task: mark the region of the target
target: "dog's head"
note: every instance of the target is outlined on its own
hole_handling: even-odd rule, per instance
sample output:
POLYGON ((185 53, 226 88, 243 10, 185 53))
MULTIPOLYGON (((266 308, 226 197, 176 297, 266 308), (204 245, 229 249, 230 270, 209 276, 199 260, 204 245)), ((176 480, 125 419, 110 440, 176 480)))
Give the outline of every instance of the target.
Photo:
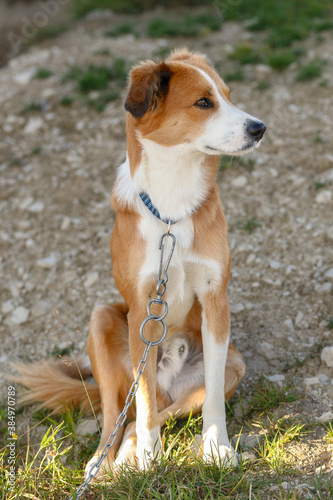
POLYGON ((151 140, 166 147, 181 144, 210 155, 241 155, 257 147, 263 137, 266 127, 260 120, 240 110, 231 104, 229 98, 230 90, 204 56, 183 51, 173 52, 167 60, 158 64, 151 61, 142 63, 131 71, 129 92, 124 106, 130 115, 130 119, 135 121, 135 130, 139 137, 151 140))

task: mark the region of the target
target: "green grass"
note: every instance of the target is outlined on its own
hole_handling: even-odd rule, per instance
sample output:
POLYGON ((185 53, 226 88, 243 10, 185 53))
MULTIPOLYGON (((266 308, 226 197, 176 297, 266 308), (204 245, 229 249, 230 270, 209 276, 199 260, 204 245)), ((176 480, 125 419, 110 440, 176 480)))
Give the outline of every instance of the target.
POLYGON ((91 65, 87 67, 83 67, 73 66, 68 70, 63 79, 65 81, 71 80, 75 82, 77 94, 73 96, 65 96, 59 103, 64 106, 70 106, 76 97, 83 103, 99 112, 103 111, 109 102, 113 101, 119 98, 121 89, 123 88, 127 79, 128 68, 128 64, 126 60, 119 58, 114 60, 112 66, 95 65, 91 65), (96 95, 88 95, 94 91, 96 95))
POLYGON ((156 18, 149 23, 147 30, 147 35, 150 37, 198 37, 213 31, 219 30, 221 26, 221 23, 218 17, 208 14, 204 14, 196 17, 186 16, 176 21, 171 21, 164 19, 156 18))
POLYGON ((33 111, 36 111, 41 112, 42 110, 42 106, 41 102, 33 101, 29 101, 23 108, 21 111, 22 115, 23 114, 33 111))
POLYGON ((267 61, 270 66, 275 69, 279 71, 281 71, 287 68, 290 64, 296 60, 296 55, 291 51, 276 51, 272 53, 272 54, 268 56, 268 60, 267 61))
POLYGON ((241 230, 247 231, 250 235, 251 234, 257 229, 260 227, 261 227, 261 223, 257 221, 254 219, 247 219, 247 220, 238 224, 238 228, 241 230))
POLYGON ((133 23, 124 23, 117 26, 111 30, 105 31, 104 35, 108 37, 116 37, 125 35, 130 34, 136 34, 133 23))
POLYGON ((284 429, 278 421, 275 426, 278 429, 273 432, 269 432, 266 434, 264 444, 258 448, 259 454, 264 464, 275 473, 280 474, 290 471, 293 462, 291 454, 288 451, 287 444, 295 440, 300 438, 303 433, 303 429, 304 425, 300 423, 292 425, 284 429))
POLYGON ((271 382, 263 376, 257 385, 256 384, 255 390, 250 399, 250 404, 252 411, 259 412, 264 412, 272 409, 278 406, 283 403, 290 402, 297 400, 299 397, 296 393, 293 386, 285 385, 280 386, 271 382))
POLYGON ((241 64, 251 64, 258 63, 262 61, 262 56, 254 50, 252 46, 246 42, 235 47, 234 51, 230 54, 229 58, 237 61, 241 64))
POLYGON ((245 80, 245 76, 242 70, 240 69, 238 69, 238 70, 232 73, 226 73, 228 74, 224 75, 224 79, 226 82, 237 81, 243 81, 245 80))
POLYGON ((40 67, 36 72, 34 77, 37 79, 46 79, 53 75, 53 72, 47 68, 44 68, 40 67))
POLYGON ((315 60, 308 64, 300 66, 296 77, 296 81, 305 82, 317 78, 321 76, 322 72, 323 61, 319 60, 315 60))

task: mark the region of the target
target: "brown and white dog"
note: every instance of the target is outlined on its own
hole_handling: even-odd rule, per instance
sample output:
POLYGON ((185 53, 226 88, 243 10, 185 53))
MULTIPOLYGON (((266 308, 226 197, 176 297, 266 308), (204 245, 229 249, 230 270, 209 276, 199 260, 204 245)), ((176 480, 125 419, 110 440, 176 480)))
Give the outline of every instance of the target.
MULTIPOLYGON (((170 307, 166 320, 169 328, 166 347, 173 337, 185 335, 188 349, 198 346, 203 352, 202 377, 189 383, 186 390, 167 396, 163 386, 172 386, 156 374, 164 352, 155 347, 151 349, 136 397, 136 458, 143 469, 160 451, 160 428, 171 413, 189 413, 192 407, 203 412, 202 448, 204 460, 224 460, 235 459, 226 430, 224 389, 230 396, 244 372, 241 356, 234 348, 228 348, 230 324, 228 299, 226 291, 230 273, 230 254, 227 238, 227 227, 215 179, 220 155, 241 155, 258 147, 266 128, 262 122, 233 106, 229 99, 229 89, 204 56, 182 50, 172 53, 163 63, 143 62, 131 71, 129 91, 125 103, 127 114, 127 159, 120 167, 112 195, 112 204, 117 214, 111 241, 114 280, 127 305, 121 306, 99 306, 93 313, 87 347, 93 374, 99 386, 103 416, 103 428, 100 446, 88 466, 95 462, 112 430, 128 385, 124 371, 125 341, 119 342, 120 335, 114 335, 115 323, 125 326, 130 355, 128 361, 134 376, 145 347, 139 336, 139 327, 147 315, 147 303, 154 297, 159 266, 159 239, 168 227, 164 221, 172 221, 171 230, 177 241, 173 257, 169 268, 167 290, 164 297, 170 307), (155 210, 149 210, 142 198, 148 199, 155 210), (160 379, 158 391, 155 378, 160 379)), ((153 341, 161 336, 160 326, 152 321, 146 324, 145 337, 153 341)), ((127 459, 126 438, 133 435, 132 427, 125 437, 118 462, 127 459)), ((116 458, 111 450, 110 463, 116 458)), ((122 440, 119 434, 115 450, 122 440)))

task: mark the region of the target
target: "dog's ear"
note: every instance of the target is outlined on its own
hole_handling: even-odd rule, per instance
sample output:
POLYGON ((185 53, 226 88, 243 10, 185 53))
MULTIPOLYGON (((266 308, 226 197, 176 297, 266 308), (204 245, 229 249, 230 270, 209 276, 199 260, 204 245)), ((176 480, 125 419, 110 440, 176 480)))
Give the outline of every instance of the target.
POLYGON ((125 109, 131 113, 135 118, 139 118, 143 116, 151 106, 154 108, 158 105, 159 100, 166 96, 169 88, 169 84, 172 73, 170 67, 163 62, 158 65, 150 61, 133 69, 130 74, 130 88, 125 103, 125 109))

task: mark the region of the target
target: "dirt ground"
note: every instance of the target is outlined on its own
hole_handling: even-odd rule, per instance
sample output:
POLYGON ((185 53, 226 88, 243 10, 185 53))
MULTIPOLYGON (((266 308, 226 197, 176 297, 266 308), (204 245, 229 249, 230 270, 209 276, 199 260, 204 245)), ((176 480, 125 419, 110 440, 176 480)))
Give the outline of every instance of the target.
MULTIPOLYGON (((109 207, 109 198, 117 168, 125 158, 126 142, 125 132, 124 87, 120 99, 110 103, 101 114, 76 100, 69 107, 59 104, 62 98, 72 93, 75 83, 62 79, 72 65, 107 64, 122 56, 130 65, 143 58, 159 59, 159 51, 179 45, 206 53, 217 66, 222 75, 235 69, 228 55, 234 46, 259 35, 247 31, 241 23, 225 23, 220 31, 196 40, 151 39, 127 35, 116 38, 104 37, 105 29, 113 23, 112 15, 91 21, 83 21, 59 37, 36 44, 0 69, 0 122, 2 130, 0 147, 1 269, 1 379, 11 372, 10 361, 31 361, 46 357, 70 344, 76 354, 85 347, 90 315, 94 305, 116 301, 119 297, 113 280, 109 249, 109 239, 115 217, 109 207), (39 67, 51 69, 52 75, 45 79, 33 79, 39 67), (31 102, 40 103, 40 110, 26 108, 31 102)), ((333 117, 332 91, 333 85, 333 67, 332 38, 324 33, 320 39, 310 38, 304 42, 308 61, 321 57, 327 61, 321 77, 305 83, 295 82, 296 63, 280 74, 263 65, 245 65, 245 80, 231 83, 231 100, 236 105, 261 119, 268 128, 262 145, 256 153, 242 159, 226 160, 219 173, 220 194, 229 226, 229 241, 232 251, 232 273, 229 288, 232 322, 231 339, 244 356, 247 372, 239 391, 248 391, 251 383, 262 374, 266 376, 280 375, 305 393, 293 414, 314 420, 327 411, 333 411, 333 368, 321 359, 322 349, 333 345, 332 309, 333 267, 333 117), (318 377, 313 383, 305 380, 311 377, 318 377)), ((322 452, 322 439, 312 448, 316 456, 322 452)), ((318 468, 318 460, 310 460, 309 471, 318 468)), ((330 452, 325 462, 330 469, 332 460, 330 452)), ((6 381, 2 387, 4 396, 8 387, 6 381)))

